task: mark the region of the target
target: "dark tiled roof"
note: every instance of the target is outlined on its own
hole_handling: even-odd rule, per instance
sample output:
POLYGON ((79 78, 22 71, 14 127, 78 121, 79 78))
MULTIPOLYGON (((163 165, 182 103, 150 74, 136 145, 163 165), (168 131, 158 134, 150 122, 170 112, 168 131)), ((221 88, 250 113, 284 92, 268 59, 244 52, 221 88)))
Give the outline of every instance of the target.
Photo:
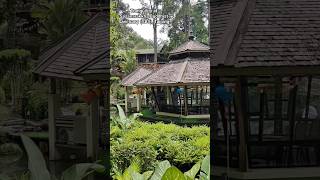
POLYGON ((136 83, 134 85, 141 86, 157 86, 166 85, 189 84, 206 83, 210 83, 210 62, 208 58, 197 58, 195 59, 187 57, 187 58, 180 60, 172 61, 168 64, 164 64, 160 69, 149 75, 144 78, 136 83))
POLYGON ((134 86, 135 83, 145 77, 151 74, 152 72, 152 70, 149 70, 143 67, 140 67, 138 68, 127 76, 122 80, 121 85, 126 86, 134 86))
POLYGON ((108 73, 108 69, 110 69, 110 66, 108 62, 107 64, 109 57, 109 51, 106 51, 99 55, 83 65, 75 71, 74 70, 74 74, 79 75, 96 74, 106 74, 108 73))
POLYGON ((212 66, 223 65, 241 67, 247 67, 286 66, 295 66, 299 65, 308 66, 320 65, 319 53, 320 37, 319 31, 320 27, 320 1, 316 0, 258 0, 254 1, 242 0, 212 0, 210 6, 211 20, 210 31, 212 35, 210 40, 210 44, 212 51, 212 66))
POLYGON ((195 40, 189 40, 187 41, 170 52, 169 55, 182 54, 182 53, 191 52, 209 52, 209 46, 206 45, 195 40))
POLYGON ((74 74, 74 71, 98 56, 109 49, 108 44, 107 46, 108 34, 107 15, 103 13, 99 13, 90 19, 82 25, 75 31, 70 35, 61 41, 48 48, 40 55, 39 59, 40 63, 39 64, 34 71, 37 74, 44 76, 63 78, 70 79, 79 80, 83 80, 83 78, 74 74))
POLYGON ((142 79, 148 76, 159 69, 164 65, 162 64, 150 63, 152 64, 142 64, 134 71, 128 75, 122 80, 121 85, 126 86, 134 86, 135 84, 136 83, 142 79))

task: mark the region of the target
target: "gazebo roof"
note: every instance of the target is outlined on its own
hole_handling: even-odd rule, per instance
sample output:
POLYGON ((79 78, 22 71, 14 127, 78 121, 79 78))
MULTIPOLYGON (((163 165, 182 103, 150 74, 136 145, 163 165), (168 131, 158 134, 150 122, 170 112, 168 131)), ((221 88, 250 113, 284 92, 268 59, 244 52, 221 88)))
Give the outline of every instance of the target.
POLYGON ((81 67, 74 71, 75 76, 76 75, 79 75, 83 77, 87 77, 90 76, 91 78, 105 80, 109 79, 108 73, 109 75, 108 69, 110 69, 110 66, 108 62, 109 56, 109 51, 106 51, 99 55, 83 65, 81 67))
POLYGON ((195 40, 193 36, 190 36, 188 41, 187 41, 176 48, 169 53, 170 56, 175 55, 191 52, 202 52, 209 53, 209 46, 206 45, 195 40))
POLYGON ((126 86, 134 86, 136 82, 137 82, 146 77, 157 70, 163 66, 162 64, 142 64, 144 65, 140 65, 136 70, 132 72, 124 78, 123 79, 121 83, 121 85, 126 86))
POLYGON ((108 37, 108 32, 107 15, 104 13, 99 13, 81 25, 61 40, 55 43, 51 46, 45 49, 41 54, 39 58, 40 62, 33 72, 42 76, 61 78, 76 80, 84 80, 80 74, 75 74, 79 69, 79 68, 83 67, 81 73, 96 73, 98 69, 102 70, 101 67, 106 65, 108 59, 102 54, 108 51, 109 47, 107 43, 108 37), (89 65, 91 61, 93 62, 99 62, 93 67, 84 67, 85 65, 89 65), (92 68, 96 68, 94 72, 92 68), (103 58, 106 61, 106 62, 103 62, 103 58))
POLYGON ((277 67, 308 66, 320 66, 319 49, 319 40, 320 36, 319 32, 320 26, 320 1, 310 0, 257 0, 253 1, 245 0, 214 0, 210 2, 211 32, 210 46, 212 49, 211 65, 218 68, 224 66, 241 68, 246 67, 268 67, 273 68, 277 67))
POLYGON ((201 84, 210 82, 210 63, 209 58, 193 58, 187 57, 187 58, 179 60, 169 62, 168 64, 163 65, 163 67, 151 74, 140 80, 135 83, 136 86, 157 86, 168 85, 191 84, 201 84))

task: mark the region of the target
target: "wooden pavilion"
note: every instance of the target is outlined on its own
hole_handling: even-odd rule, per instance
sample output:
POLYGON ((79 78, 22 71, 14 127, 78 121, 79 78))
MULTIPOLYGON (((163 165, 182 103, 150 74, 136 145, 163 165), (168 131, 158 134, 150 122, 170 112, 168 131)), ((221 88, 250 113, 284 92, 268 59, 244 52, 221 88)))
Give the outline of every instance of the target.
POLYGON ((70 150, 72 154, 79 155, 91 160, 96 160, 98 153, 99 147, 99 138, 104 137, 106 139, 100 139, 100 142, 105 142, 104 146, 108 147, 108 125, 102 128, 103 124, 107 122, 109 115, 108 105, 103 107, 104 104, 108 104, 109 99, 108 92, 110 72, 109 62, 108 25, 108 17, 106 12, 100 12, 95 15, 71 32, 64 38, 44 50, 39 58, 40 62, 33 72, 50 80, 50 91, 48 100, 49 112, 49 160, 55 160, 69 158, 65 156, 70 150), (91 92, 86 98, 89 105, 88 112, 82 115, 72 114, 67 114, 62 112, 63 101, 61 99, 61 82, 78 81, 83 83, 91 92), (104 89, 98 89, 97 86, 107 87, 104 89))
POLYGON ((131 111, 135 111, 138 112, 140 111, 142 106, 147 106, 147 91, 144 89, 138 89, 135 85, 137 82, 151 74, 155 71, 162 67, 162 64, 154 63, 150 63, 152 64, 140 64, 138 68, 122 79, 124 80, 121 81, 121 85, 125 87, 125 112, 127 113, 131 111), (135 99, 129 97, 133 94, 134 91, 136 95, 135 99))
POLYGON ((211 111, 213 144, 213 168, 211 172, 216 176, 226 176, 237 179, 256 179, 320 177, 320 137, 319 94, 320 66, 319 55, 320 1, 306 0, 215 0, 210 2, 210 20, 211 76, 212 80, 211 89, 211 102, 214 106, 211 111))
POLYGON ((210 89, 209 85, 210 81, 209 70, 210 63, 209 58, 209 47, 206 45, 196 41, 191 34, 188 41, 184 43, 169 53, 169 63, 163 65, 161 68, 135 83, 135 86, 143 88, 150 88, 155 101, 156 113, 160 115, 188 118, 209 118, 209 99, 210 89))

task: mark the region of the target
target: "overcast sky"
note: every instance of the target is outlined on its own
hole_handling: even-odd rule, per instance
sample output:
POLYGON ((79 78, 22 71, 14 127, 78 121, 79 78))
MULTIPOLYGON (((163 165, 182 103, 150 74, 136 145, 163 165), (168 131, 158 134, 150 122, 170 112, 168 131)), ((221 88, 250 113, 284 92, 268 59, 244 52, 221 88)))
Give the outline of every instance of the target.
MULTIPOLYGON (((128 26, 132 27, 137 33, 145 39, 154 41, 153 40, 153 29, 151 24, 129 24, 128 26)), ((136 9, 137 9, 141 8, 141 4, 140 4, 139 0, 123 0, 123 2, 129 5, 129 8, 136 9)), ((161 33, 160 30, 162 27, 160 24, 158 27, 158 42, 162 40, 168 40, 167 32, 161 33)), ((197 0, 191 0, 191 3, 195 2, 197 0)))
MULTIPOLYGON (((151 24, 137 24, 139 25, 133 24, 128 24, 128 26, 132 27, 137 33, 145 39, 154 41, 153 40, 153 29, 151 24)), ((124 3, 129 4, 129 8, 136 9, 137 9, 141 8, 141 4, 140 4, 139 0, 123 0, 124 3)), ((161 40, 167 40, 168 38, 167 33, 162 33, 160 32, 161 26, 160 24, 158 27, 158 41, 161 40)))

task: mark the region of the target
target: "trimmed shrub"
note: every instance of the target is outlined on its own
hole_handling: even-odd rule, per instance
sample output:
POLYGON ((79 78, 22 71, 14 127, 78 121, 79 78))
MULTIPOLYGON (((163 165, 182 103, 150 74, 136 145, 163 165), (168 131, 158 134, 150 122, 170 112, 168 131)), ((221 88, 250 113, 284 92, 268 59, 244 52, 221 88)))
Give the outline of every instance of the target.
POLYGON ((141 157, 141 163, 142 171, 152 170, 157 161, 168 160, 175 166, 183 170, 187 170, 200 160, 204 158, 210 152, 210 142, 209 127, 205 126, 183 127, 177 125, 171 124, 157 123, 153 124, 144 122, 136 122, 132 128, 120 134, 116 126, 114 133, 111 133, 111 159, 114 167, 116 167, 120 172, 130 165, 131 160, 135 157, 141 157))

